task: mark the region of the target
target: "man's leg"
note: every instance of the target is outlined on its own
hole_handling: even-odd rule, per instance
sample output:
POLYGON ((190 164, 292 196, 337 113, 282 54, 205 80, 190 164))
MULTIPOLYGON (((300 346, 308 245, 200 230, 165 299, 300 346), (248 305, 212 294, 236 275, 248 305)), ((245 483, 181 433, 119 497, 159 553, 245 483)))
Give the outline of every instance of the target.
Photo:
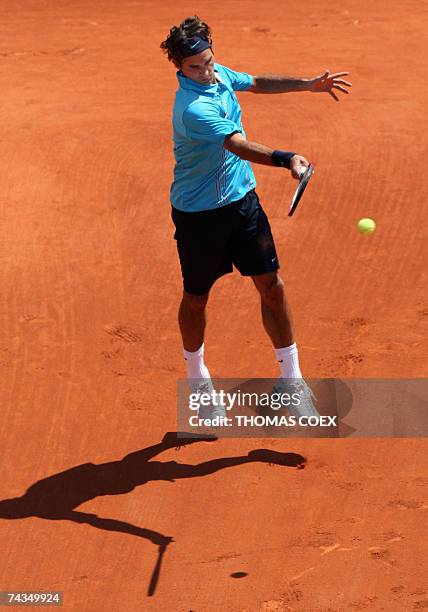
POLYGON ((208 300, 209 294, 199 295, 190 294, 183 290, 183 295, 179 310, 179 323, 184 349, 191 352, 197 351, 202 345, 204 341, 204 335, 206 324, 206 307, 208 300))
POLYGON ((182 337, 185 358, 189 378, 194 379, 209 378, 210 374, 204 363, 204 335, 206 324, 206 307, 208 300, 209 294, 197 295, 183 291, 183 297, 179 309, 179 324, 182 337))
POLYGON ((293 328, 290 309, 286 299, 284 284, 277 272, 272 272, 257 276, 253 276, 252 279, 260 294, 262 318, 265 329, 276 349, 293 344, 294 340, 293 328))
POLYGON ((260 294, 263 325, 273 344, 278 362, 281 370, 281 376, 284 378, 301 378, 301 374, 299 366, 297 348, 295 344, 291 311, 286 298, 284 284, 277 271, 251 277, 260 294))
MULTIPOLYGON (((206 316, 205 312, 209 294, 198 295, 189 293, 184 290, 182 300, 179 310, 179 322, 183 343, 183 350, 190 386, 193 393, 212 393, 214 390, 209 371, 204 362, 204 335, 206 324, 206 316)), ((226 417, 224 406, 214 401, 207 406, 199 406, 198 417, 211 419, 217 417, 226 417)))
POLYGON ((302 377, 299 365, 298 352, 294 339, 293 328, 290 310, 285 295, 284 284, 276 271, 258 276, 253 276, 252 278, 261 296, 262 317, 265 329, 272 341, 280 368, 282 380, 273 388, 276 393, 287 389, 284 385, 288 385, 293 378, 292 386, 300 395, 300 403, 295 407, 289 409, 290 413, 297 417, 304 416, 311 416, 320 417, 313 403, 314 396, 302 377))

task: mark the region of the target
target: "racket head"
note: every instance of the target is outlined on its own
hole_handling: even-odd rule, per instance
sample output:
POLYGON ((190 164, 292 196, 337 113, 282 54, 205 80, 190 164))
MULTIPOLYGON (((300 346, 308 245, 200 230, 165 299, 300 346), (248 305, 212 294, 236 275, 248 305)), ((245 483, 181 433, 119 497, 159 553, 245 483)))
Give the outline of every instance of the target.
POLYGON ((307 186, 310 179, 314 171, 314 164, 311 162, 304 173, 301 175, 298 187, 297 187, 292 199, 292 201, 289 209, 288 216, 292 216, 294 213, 307 186))

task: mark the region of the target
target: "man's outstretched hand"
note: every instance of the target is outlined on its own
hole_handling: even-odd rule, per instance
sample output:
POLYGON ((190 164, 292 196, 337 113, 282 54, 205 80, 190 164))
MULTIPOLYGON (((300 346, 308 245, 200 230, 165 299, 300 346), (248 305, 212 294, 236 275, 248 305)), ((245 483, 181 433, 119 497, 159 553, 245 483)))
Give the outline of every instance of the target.
POLYGON ((309 91, 317 93, 322 92, 327 92, 334 100, 339 101, 339 99, 334 90, 336 89, 346 94, 349 94, 349 90, 345 87, 352 87, 351 83, 340 78, 349 74, 348 72, 342 72, 330 74, 328 69, 324 74, 309 80, 309 91))

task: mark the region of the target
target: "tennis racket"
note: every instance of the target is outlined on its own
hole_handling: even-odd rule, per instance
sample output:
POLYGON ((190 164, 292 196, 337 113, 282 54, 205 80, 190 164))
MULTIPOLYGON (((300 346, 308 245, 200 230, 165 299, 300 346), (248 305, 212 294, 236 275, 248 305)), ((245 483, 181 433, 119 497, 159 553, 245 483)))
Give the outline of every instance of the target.
POLYGON ((314 164, 310 163, 308 167, 302 167, 302 171, 300 173, 300 178, 298 186, 293 196, 289 210, 288 216, 292 216, 294 213, 308 184, 309 181, 314 171, 314 164))

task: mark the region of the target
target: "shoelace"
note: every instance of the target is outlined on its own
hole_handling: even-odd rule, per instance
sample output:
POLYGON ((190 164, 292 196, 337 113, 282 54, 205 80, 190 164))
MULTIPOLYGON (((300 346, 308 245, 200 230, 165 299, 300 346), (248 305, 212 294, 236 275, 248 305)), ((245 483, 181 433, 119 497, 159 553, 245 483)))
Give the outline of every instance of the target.
POLYGON ((198 394, 205 393, 210 393, 212 389, 210 383, 206 382, 207 383, 199 383, 193 388, 194 393, 200 393, 198 394))
POLYGON ((278 385, 279 387, 283 386, 286 387, 289 392, 295 390, 297 393, 301 394, 303 400, 309 402, 313 402, 317 400, 316 396, 314 394, 309 386, 304 382, 295 382, 287 384, 283 382, 279 382, 278 385))
POLYGON ((316 400, 316 397, 309 386, 305 383, 296 383, 291 385, 289 385, 297 389, 298 392, 302 391, 302 396, 311 400, 316 400))

